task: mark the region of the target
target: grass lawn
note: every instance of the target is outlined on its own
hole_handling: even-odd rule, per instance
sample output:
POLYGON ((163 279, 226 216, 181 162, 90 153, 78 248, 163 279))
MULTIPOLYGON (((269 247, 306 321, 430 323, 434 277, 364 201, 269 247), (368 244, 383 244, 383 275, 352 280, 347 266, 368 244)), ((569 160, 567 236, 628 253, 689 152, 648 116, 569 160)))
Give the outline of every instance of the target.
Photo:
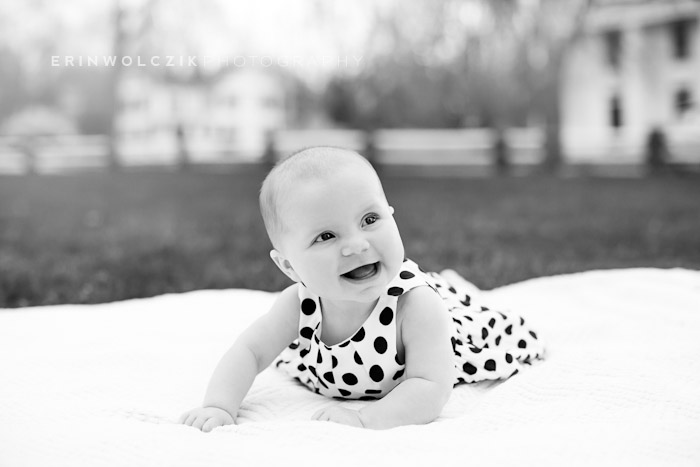
MULTIPOLYGON (((262 168, 247 168, 235 173, 130 173, 13 177, 0 175, 0 307, 73 303, 94 303, 209 288, 248 288, 277 291, 289 283, 268 258, 269 245, 257 208, 257 191, 264 175, 262 168)), ((481 287, 487 289, 533 277, 603 268, 646 267, 675 267, 700 269, 700 178, 696 176, 639 179, 579 178, 568 179, 540 177, 465 179, 391 175, 384 175, 384 184, 402 234, 408 256, 430 271, 451 267, 481 287)))

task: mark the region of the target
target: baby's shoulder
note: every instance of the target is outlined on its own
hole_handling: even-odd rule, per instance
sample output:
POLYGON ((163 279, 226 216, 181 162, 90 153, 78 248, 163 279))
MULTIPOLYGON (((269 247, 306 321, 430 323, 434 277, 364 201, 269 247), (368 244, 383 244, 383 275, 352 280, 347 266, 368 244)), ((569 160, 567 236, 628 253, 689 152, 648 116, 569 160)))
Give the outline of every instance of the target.
POLYGON ((404 320, 407 316, 429 314, 433 314, 437 311, 447 311, 446 305, 440 296, 433 288, 427 285, 415 287, 407 291, 398 298, 397 309, 397 318, 399 322, 404 320))
POLYGON ((298 315, 300 307, 300 301, 298 289, 298 284, 294 284, 289 286, 279 293, 270 311, 273 314, 280 316, 286 316, 294 318, 298 315))

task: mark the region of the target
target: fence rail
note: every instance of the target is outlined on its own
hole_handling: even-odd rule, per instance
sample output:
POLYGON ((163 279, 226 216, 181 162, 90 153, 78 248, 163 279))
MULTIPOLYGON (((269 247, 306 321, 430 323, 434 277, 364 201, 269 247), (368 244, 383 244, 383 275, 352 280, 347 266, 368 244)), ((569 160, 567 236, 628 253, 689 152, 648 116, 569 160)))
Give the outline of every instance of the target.
MULTIPOLYGON (((184 165, 201 166, 221 166, 275 159, 305 147, 324 145, 344 147, 362 152, 378 164, 392 166, 435 167, 447 170, 461 167, 491 171, 498 168, 495 148, 496 140, 494 133, 487 129, 381 129, 370 134, 357 130, 281 130, 276 132, 253 153, 237 151, 235 147, 187 145, 183 150, 170 140, 161 145, 147 144, 136 141, 122 141, 118 147, 118 164, 125 168, 150 167, 173 168, 184 165)), ((104 170, 110 167, 108 138, 103 135, 60 135, 49 137, 0 137, 0 173, 13 174, 104 170)), ((591 142, 573 150, 566 148, 571 157, 565 161, 571 164, 617 164, 642 166, 646 160, 644 143, 629 147, 605 146, 599 143, 591 142)), ((536 166, 542 163, 544 139, 542 132, 535 128, 511 128, 504 133, 508 153, 507 164, 517 169, 536 166)), ((700 139, 685 141, 672 147, 667 162, 698 163, 700 159, 700 139)))

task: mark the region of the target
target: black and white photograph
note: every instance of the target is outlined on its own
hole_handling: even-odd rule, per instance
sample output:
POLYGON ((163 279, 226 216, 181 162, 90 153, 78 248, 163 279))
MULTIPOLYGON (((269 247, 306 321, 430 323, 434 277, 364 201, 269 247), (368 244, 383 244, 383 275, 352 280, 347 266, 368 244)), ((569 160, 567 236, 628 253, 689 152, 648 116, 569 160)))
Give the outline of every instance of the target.
POLYGON ((700 466, 700 0, 97 0, 1 0, 0 5, 0 467, 364 466, 700 466))

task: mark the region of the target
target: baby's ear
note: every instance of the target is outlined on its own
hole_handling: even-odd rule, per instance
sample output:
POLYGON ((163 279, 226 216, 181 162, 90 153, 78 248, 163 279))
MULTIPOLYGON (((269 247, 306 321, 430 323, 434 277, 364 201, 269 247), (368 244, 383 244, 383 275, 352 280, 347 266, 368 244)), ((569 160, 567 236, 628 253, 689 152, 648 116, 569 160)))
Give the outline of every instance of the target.
POLYGON ((389 206, 389 211, 391 215, 393 215, 395 211, 393 207, 394 206, 389 206))
POLYGON ((301 282, 299 277, 294 270, 290 262, 276 249, 272 249, 270 252, 270 256, 273 261, 278 268, 286 275, 295 282, 301 282))

